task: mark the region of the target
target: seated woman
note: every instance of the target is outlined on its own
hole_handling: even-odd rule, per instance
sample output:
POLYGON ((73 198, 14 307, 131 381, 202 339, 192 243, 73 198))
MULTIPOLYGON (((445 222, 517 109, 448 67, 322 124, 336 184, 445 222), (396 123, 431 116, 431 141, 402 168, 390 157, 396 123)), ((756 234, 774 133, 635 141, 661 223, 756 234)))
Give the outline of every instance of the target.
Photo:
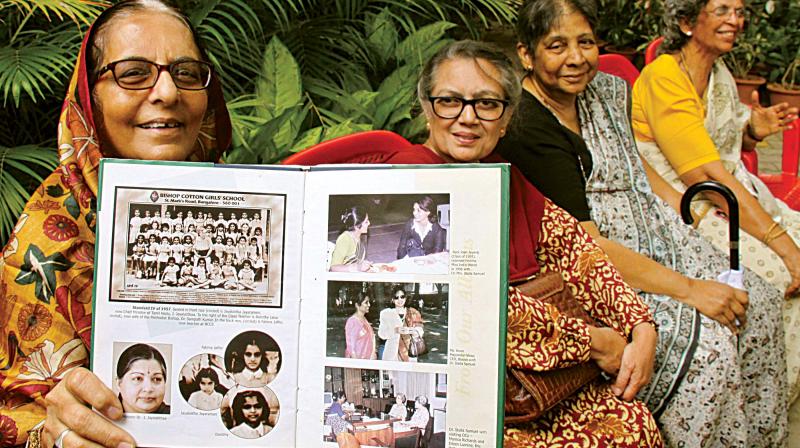
MULTIPOLYGON (((508 325, 506 365, 517 368, 547 371, 594 359, 605 372, 614 377, 613 383, 598 378, 558 404, 532 423, 505 427, 504 445, 509 447, 546 446, 550 447, 573 446, 656 447, 663 445, 653 416, 643 403, 633 400, 636 394, 650 379, 657 337, 652 316, 647 307, 623 281, 607 257, 573 218, 541 195, 516 169, 512 168, 510 192, 510 278, 512 282, 523 280, 538 272, 558 271, 588 313, 605 323, 608 327, 593 327, 580 320, 563 316, 553 317, 542 303, 525 296, 513 288, 509 293, 508 322, 520 321, 521 326, 508 325)), ((482 43, 463 41, 445 46, 425 65, 418 84, 418 95, 430 127, 430 134, 425 144, 399 150, 386 163, 433 163, 476 162, 490 155, 507 126, 520 95, 520 86, 513 62, 502 52, 482 43)))
POLYGON ((331 256, 330 271, 337 272, 363 272, 369 270, 373 263, 365 260, 366 256, 366 246, 362 240, 362 236, 368 232, 370 221, 365 209, 359 206, 355 206, 347 209, 341 214, 341 221, 344 229, 337 239, 331 256))
MULTIPOLYGON (((632 124, 640 154, 653 167, 648 175, 656 193, 677 209, 679 192, 700 181, 713 180, 726 185, 738 198, 741 229, 739 246, 743 264, 789 296, 796 296, 800 288, 800 214, 775 197, 758 177, 747 171, 741 160, 741 150, 752 150, 757 143, 769 135, 786 129, 797 117, 798 109, 783 103, 767 108, 760 106, 756 92, 751 99, 752 110, 741 103, 734 80, 720 57, 732 50, 737 36, 743 28, 746 10, 743 1, 701 0, 677 0, 664 7, 664 40, 660 47, 662 54, 644 69, 633 88, 632 105, 632 124)), ((698 196, 692 208, 698 218, 697 231, 724 252, 728 247, 727 204, 718 194, 698 196)), ((800 301, 792 300, 783 305, 786 341, 794 345, 800 336, 800 301)), ((787 356, 791 401, 800 394, 800 355, 792 351, 787 356)))
POLYGON ((712 280, 727 267, 727 257, 681 222, 678 215, 652 193, 628 123, 628 86, 623 80, 597 72, 598 54, 595 38, 596 7, 593 0, 536 0, 525 4, 519 15, 519 54, 528 72, 523 81, 524 95, 507 137, 500 141, 499 150, 542 192, 577 218, 609 256, 628 284, 643 291, 641 295, 657 318, 660 338, 656 354, 655 381, 638 395, 658 417, 662 433, 668 446, 683 442, 690 446, 731 443, 743 446, 776 445, 785 433, 785 378, 783 374, 784 350, 780 321, 780 293, 753 273, 744 274, 748 294, 712 280), (703 412, 693 412, 703 402, 703 412))
POLYGON ((419 428, 424 435, 424 433, 429 420, 431 418, 430 413, 427 407, 428 399, 425 395, 421 395, 417 397, 416 396, 414 404, 415 410, 408 422, 409 426, 419 428))
POLYGON ((170 414, 170 406, 164 402, 167 380, 167 373, 166 364, 162 354, 155 348, 149 345, 139 343, 126 348, 121 354, 116 367, 116 378, 119 391, 119 400, 125 413, 145 413, 170 414))
POLYGON ((91 321, 73 314, 78 306, 85 317, 92 314, 93 255, 95 239, 95 200, 97 192, 99 159, 105 156, 134 159, 217 161, 230 142, 230 125, 220 86, 185 16, 159 0, 118 2, 100 15, 87 35, 62 111, 59 133, 60 167, 41 184, 42 192, 54 187, 69 193, 61 199, 62 209, 48 213, 34 206, 35 197, 25 211, 28 220, 18 228, 10 243, 0 270, 3 302, 15 296, 17 305, 3 308, 0 335, 5 342, 11 334, 37 334, 35 340, 20 339, 12 352, 3 350, 3 383, 0 394, 21 401, 11 409, 3 408, 3 419, 15 430, 3 433, 11 445, 25 444, 30 428, 47 418, 30 439, 50 448, 57 439, 65 446, 136 444, 132 438, 112 422, 122 417, 122 406, 117 396, 87 369, 79 368, 32 378, 24 363, 32 357, 47 356, 41 351, 70 352, 70 366, 87 365, 91 321), (31 251, 69 262, 70 268, 53 270, 49 288, 40 288, 41 280, 24 284, 13 280, 23 272, 31 272, 25 254, 31 251), (42 308, 50 319, 40 319, 35 332, 31 333, 29 320, 19 318, 28 306, 42 308), (49 232, 46 224, 56 215, 70 222, 65 231, 49 232), (81 215, 73 220, 63 200, 76 201, 81 215), (167 134, 154 127, 164 120, 180 125, 167 134), (121 76, 131 67, 148 75, 134 80, 121 76), (23 381, 36 387, 18 387, 26 370, 29 376, 23 381), (147 60, 129 60, 131 54, 147 60), (67 302, 56 301, 54 296, 63 297, 67 302), (58 303, 70 303, 65 310, 58 303), (182 75, 196 72, 200 77, 182 75), (161 71, 153 63, 164 64, 161 71))
POLYGON ((430 196, 423 196, 413 203, 413 218, 408 221, 403 228, 397 250, 397 258, 414 257, 443 252, 446 247, 446 231, 437 223, 436 204, 430 196))
POLYGON ((390 417, 399 419, 405 421, 408 417, 408 411, 406 405, 407 400, 405 394, 400 393, 395 396, 395 404, 393 404, 389 412, 390 417))

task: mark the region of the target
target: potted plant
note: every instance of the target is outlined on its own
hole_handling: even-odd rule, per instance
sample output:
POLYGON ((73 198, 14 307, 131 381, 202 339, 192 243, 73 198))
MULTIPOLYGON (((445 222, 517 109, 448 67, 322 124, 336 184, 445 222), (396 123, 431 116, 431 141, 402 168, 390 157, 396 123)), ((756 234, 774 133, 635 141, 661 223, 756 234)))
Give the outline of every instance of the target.
POLYGON ((800 29, 797 25, 800 21, 800 2, 790 1, 775 4, 771 16, 768 39, 772 46, 767 55, 767 62, 772 68, 769 74, 769 82, 766 89, 770 92, 770 104, 777 104, 783 102, 789 102, 792 106, 800 107, 800 29))

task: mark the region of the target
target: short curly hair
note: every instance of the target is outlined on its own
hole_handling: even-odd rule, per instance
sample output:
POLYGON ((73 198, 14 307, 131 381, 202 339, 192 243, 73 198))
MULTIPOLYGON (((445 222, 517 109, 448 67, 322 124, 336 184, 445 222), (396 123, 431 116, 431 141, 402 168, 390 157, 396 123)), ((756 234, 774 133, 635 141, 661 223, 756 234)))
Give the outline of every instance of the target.
POLYGON ((677 52, 686 45, 690 38, 681 29, 681 23, 684 21, 691 25, 695 24, 700 13, 708 3, 708 0, 665 0, 663 21, 664 25, 663 33, 664 39, 659 48, 659 54, 677 52))

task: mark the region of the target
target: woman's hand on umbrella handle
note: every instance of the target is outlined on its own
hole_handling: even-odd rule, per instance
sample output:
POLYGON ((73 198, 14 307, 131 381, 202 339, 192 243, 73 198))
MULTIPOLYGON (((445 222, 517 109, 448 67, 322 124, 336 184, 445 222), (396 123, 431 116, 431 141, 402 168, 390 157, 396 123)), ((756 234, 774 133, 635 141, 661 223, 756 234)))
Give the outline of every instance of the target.
POLYGON ((736 334, 746 325, 747 320, 746 313, 749 302, 748 296, 746 292, 716 281, 696 279, 690 279, 690 294, 687 303, 693 306, 704 315, 715 320, 736 334))
POLYGON ((640 389, 650 381, 653 371, 658 336, 654 326, 649 323, 643 323, 638 325, 633 329, 632 340, 625 348, 623 352, 619 372, 612 387, 612 392, 616 395, 627 401, 633 400, 640 389))
POLYGON ((110 389, 104 385, 96 375, 84 368, 76 368, 69 372, 46 396, 47 416, 42 434, 43 446, 51 447, 62 432, 70 430, 64 438, 64 446, 110 447, 129 448, 135 446, 135 441, 130 435, 109 420, 120 420, 123 416, 123 410, 119 401, 110 389), (91 406, 99 411, 94 411, 91 406))

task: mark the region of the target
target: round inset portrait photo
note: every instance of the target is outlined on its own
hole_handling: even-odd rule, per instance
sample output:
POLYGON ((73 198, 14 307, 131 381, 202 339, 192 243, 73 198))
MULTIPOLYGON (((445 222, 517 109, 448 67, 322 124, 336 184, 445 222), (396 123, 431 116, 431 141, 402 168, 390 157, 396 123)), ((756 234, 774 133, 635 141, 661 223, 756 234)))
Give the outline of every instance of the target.
POLYGON ((223 423, 233 435, 246 439, 254 439, 262 437, 270 432, 277 425, 280 409, 277 397, 272 390, 265 386, 257 388, 233 388, 224 397, 221 408, 221 416, 223 423))
POLYGON ((225 352, 225 364, 227 372, 231 374, 237 384, 247 387, 259 387, 269 384, 277 375, 281 366, 281 351, 275 340, 265 333, 258 331, 247 331, 236 336, 228 345, 225 352))
POLYGON ((233 379, 224 371, 223 357, 213 354, 203 353, 192 357, 184 364, 180 372, 179 387, 181 394, 188 404, 196 409, 204 411, 211 411, 220 409, 223 397, 228 390, 235 385, 233 379))
POLYGON ((166 344, 122 343, 114 343, 114 352, 117 359, 113 387, 119 398, 125 413, 141 413, 170 414, 169 395, 169 379, 167 367, 171 356, 171 346, 166 344))

